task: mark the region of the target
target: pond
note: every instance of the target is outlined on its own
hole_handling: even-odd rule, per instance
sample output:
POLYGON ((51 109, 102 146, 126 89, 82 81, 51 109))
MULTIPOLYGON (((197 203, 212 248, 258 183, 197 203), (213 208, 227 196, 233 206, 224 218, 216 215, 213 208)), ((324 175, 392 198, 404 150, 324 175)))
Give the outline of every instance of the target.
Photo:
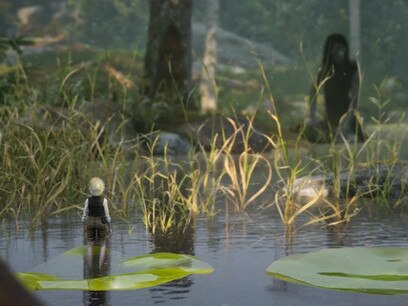
MULTIPOLYGON (((271 262, 288 254, 313 251, 317 249, 347 246, 389 246, 408 247, 408 235, 405 218, 401 217, 375 219, 359 215, 352 220, 346 232, 338 235, 331 232, 319 225, 300 228, 290 237, 285 236, 285 230, 275 213, 266 211, 260 214, 250 213, 246 215, 220 211, 213 219, 199 218, 182 238, 168 237, 153 238, 145 229, 143 223, 131 224, 115 221, 114 226, 114 233, 109 246, 112 251, 125 258, 141 255, 156 251, 169 251, 192 254, 213 266, 214 273, 206 275, 192 275, 185 278, 152 288, 128 291, 96 292, 78 291, 37 291, 33 293, 47 305, 152 305, 156 304, 171 305, 307 305, 406 305, 406 295, 386 296, 344 292, 319 289, 286 283, 267 276, 265 271, 271 262)), ((78 216, 51 218, 46 229, 37 231, 30 235, 22 229, 17 236, 13 223, 3 223, 0 241, 0 255, 16 271, 28 271, 70 249, 83 244, 82 229, 78 216)))

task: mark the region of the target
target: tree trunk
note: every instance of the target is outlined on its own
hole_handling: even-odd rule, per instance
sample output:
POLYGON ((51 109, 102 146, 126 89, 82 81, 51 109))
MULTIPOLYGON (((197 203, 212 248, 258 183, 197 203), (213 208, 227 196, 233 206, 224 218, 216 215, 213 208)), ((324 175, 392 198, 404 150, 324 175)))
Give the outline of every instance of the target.
POLYGON ((361 23, 360 16, 361 18, 360 9, 360 0, 349 0, 349 15, 350 37, 350 55, 356 58, 358 54, 358 56, 361 61, 361 23))
POLYGON ((201 106, 201 113, 215 112, 217 109, 217 91, 215 78, 217 58, 217 36, 219 17, 219 0, 207 0, 207 28, 205 44, 205 51, 204 51, 200 84, 201 106))
POLYGON ((182 97, 185 103, 191 84, 191 71, 192 65, 191 42, 191 28, 192 0, 149 0, 150 12, 147 47, 145 58, 145 92, 149 97, 153 97, 159 93, 178 98, 182 97))

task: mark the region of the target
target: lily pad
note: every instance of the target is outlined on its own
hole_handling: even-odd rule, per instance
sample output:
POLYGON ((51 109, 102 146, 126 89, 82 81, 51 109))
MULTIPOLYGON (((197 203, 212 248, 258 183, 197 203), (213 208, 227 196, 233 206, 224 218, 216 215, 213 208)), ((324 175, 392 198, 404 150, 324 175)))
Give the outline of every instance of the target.
POLYGON ((291 255, 277 260, 270 265, 266 270, 267 274, 276 278, 286 281, 299 284, 323 288, 367 293, 384 294, 408 294, 408 248, 388 248, 384 247, 370 248, 358 247, 356 248, 324 249, 316 252, 291 255))
POLYGON ((155 253, 154 256, 150 255, 145 255, 127 259, 122 262, 123 267, 135 268, 162 269, 170 266, 173 267, 180 268, 184 270, 202 274, 206 274, 210 272, 211 267, 207 263, 198 260, 194 257, 189 255, 185 255, 170 253, 155 253))
MULTIPOLYGON (((26 287, 32 290, 87 290, 96 291, 119 290, 132 290, 156 286, 165 283, 185 277, 192 274, 210 274, 214 269, 209 265, 196 257, 182 254, 164 253, 159 253, 151 254, 130 258, 122 261, 119 257, 120 253, 110 252, 110 270, 115 274, 91 278, 84 278, 84 257, 86 254, 86 248, 80 247, 70 250, 54 258, 49 261, 34 268, 32 272, 17 273, 17 276, 26 287), (53 273, 44 273, 44 271, 50 271, 53 273)), ((95 248, 93 252, 99 252, 95 248)))

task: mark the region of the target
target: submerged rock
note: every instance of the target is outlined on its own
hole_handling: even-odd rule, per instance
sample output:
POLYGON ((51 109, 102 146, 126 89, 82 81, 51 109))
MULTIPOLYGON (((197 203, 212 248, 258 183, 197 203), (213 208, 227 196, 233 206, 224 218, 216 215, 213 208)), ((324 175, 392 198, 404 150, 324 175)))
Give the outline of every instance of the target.
POLYGON ((357 166, 350 170, 341 171, 338 175, 332 172, 325 174, 313 176, 307 176, 296 179, 290 191, 293 196, 307 201, 316 197, 344 197, 356 195, 362 197, 384 197, 388 199, 396 199, 408 192, 408 163, 403 162, 389 165, 385 164, 378 164, 370 166, 362 165, 357 166))

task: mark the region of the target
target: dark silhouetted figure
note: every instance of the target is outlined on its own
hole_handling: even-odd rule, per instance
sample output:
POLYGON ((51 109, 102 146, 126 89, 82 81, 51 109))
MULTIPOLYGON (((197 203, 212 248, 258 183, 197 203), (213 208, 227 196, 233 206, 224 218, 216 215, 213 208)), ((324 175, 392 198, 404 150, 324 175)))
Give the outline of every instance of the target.
POLYGON ((349 59, 349 50, 346 38, 340 34, 333 34, 328 36, 325 44, 322 63, 315 83, 313 84, 310 95, 310 113, 309 124, 313 127, 319 127, 326 131, 328 127, 329 135, 325 135, 331 139, 341 134, 347 139, 354 138, 355 135, 359 141, 363 141, 365 136, 356 114, 358 100, 360 81, 357 65, 355 61, 349 59), (325 117, 327 124, 318 124, 316 120, 316 102, 318 94, 322 91, 324 93, 325 117))

